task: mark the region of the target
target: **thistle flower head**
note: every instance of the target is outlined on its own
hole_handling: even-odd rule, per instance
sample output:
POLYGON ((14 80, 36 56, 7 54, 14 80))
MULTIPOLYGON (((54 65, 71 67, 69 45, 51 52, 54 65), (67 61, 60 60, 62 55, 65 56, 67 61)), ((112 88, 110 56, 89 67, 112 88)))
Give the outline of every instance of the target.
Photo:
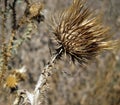
POLYGON ((25 11, 25 16, 28 17, 30 18, 28 19, 33 19, 39 21, 37 22, 44 21, 44 17, 41 13, 41 12, 44 7, 44 5, 40 2, 35 3, 37 2, 33 3, 29 4, 28 2, 28 4, 25 11))
POLYGON ((17 79, 15 75, 9 75, 6 80, 6 85, 5 83, 6 87, 7 87, 11 89, 12 90, 16 90, 18 83, 17 79))
POLYGON ((16 69, 11 71, 9 75, 7 77, 5 83, 5 87, 9 88, 11 91, 12 92, 13 92, 18 89, 18 85, 20 82, 25 80, 26 78, 25 71, 26 73, 26 68, 24 66, 20 69, 16 69))
POLYGON ((30 15, 30 17, 34 17, 40 14, 40 13, 43 8, 43 4, 41 2, 35 3, 34 3, 30 5, 29 3, 28 8, 26 8, 26 15, 30 15))
POLYGON ((72 60, 73 61, 77 60, 80 64, 84 64, 91 60, 102 51, 105 49, 111 49, 111 47, 113 42, 114 41, 110 40, 108 33, 109 28, 106 27, 102 25, 101 19, 99 17, 101 16, 96 16, 93 14, 93 10, 91 13, 88 7, 86 9, 84 0, 74 0, 74 1, 71 6, 67 9, 56 15, 51 18, 51 20, 52 24, 50 25, 53 31, 54 37, 59 45, 57 49, 56 47, 56 52, 59 56, 57 57, 59 58, 65 53, 70 56, 70 57, 72 60))

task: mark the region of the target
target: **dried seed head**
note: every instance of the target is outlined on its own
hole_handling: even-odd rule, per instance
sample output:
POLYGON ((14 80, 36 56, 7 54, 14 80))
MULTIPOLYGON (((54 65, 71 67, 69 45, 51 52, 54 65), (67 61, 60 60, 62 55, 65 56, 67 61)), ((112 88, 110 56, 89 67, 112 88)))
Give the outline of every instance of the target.
POLYGON ((31 5, 29 10, 31 15, 35 16, 38 15, 43 8, 43 3, 42 5, 39 1, 39 3, 36 3, 31 5))
POLYGON ((25 81, 26 77, 25 72, 26 72, 26 68, 24 66, 20 69, 16 69, 12 70, 8 76, 7 77, 5 83, 5 87, 9 88, 11 91, 12 92, 14 92, 17 88, 18 90, 18 85, 21 81, 25 81))
POLYGON ((65 53, 71 57, 72 61, 78 60, 77 61, 81 64, 85 64, 92 59, 102 51, 105 49, 111 49, 114 42, 111 40, 110 39, 108 33, 109 28, 103 26, 101 21, 100 16, 94 16, 93 11, 91 12, 90 13, 89 8, 85 8, 85 4, 84 0, 74 0, 74 1, 71 6, 67 9, 60 13, 60 12, 56 15, 51 18, 51 22, 50 27, 52 28, 54 36, 59 46, 56 50, 56 52, 59 56, 57 57, 59 58, 65 53))
POLYGON ((25 18, 23 17, 19 24, 24 23, 28 21, 28 19, 30 19, 30 20, 36 20, 39 24, 41 21, 44 21, 44 15, 41 14, 42 9, 43 9, 44 5, 40 2, 31 3, 31 4, 29 3, 27 4, 26 10, 25 10, 25 18), (26 18, 26 17, 28 17, 26 18), (27 18, 29 18, 27 19, 27 18))

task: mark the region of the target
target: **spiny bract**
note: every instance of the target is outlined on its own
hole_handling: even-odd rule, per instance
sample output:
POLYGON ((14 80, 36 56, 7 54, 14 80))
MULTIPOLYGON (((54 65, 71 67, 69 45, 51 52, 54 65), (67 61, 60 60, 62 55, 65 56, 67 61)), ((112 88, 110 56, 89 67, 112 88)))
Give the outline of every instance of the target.
POLYGON ((51 22, 50 26, 52 29, 52 31, 57 42, 59 46, 56 50, 56 53, 59 55, 58 58, 62 58, 61 57, 65 52, 68 56, 69 55, 73 62, 76 60, 81 64, 86 64, 102 51, 106 49, 111 49, 113 44, 113 42, 110 38, 108 34, 109 28, 104 26, 101 21, 101 20, 100 16, 95 16, 93 12, 95 11, 90 12, 89 8, 87 8, 86 9, 84 0, 74 0, 74 1, 71 6, 67 9, 55 15, 51 18, 51 22))

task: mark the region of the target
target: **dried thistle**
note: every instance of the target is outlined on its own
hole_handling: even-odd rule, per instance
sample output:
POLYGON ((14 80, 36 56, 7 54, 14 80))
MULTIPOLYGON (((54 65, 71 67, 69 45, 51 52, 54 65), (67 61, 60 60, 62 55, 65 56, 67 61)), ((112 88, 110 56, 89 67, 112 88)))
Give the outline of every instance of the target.
POLYGON ((20 69, 16 69, 11 71, 9 75, 7 77, 5 83, 5 87, 7 87, 12 91, 10 92, 14 92, 18 87, 18 85, 22 80, 23 82, 26 78, 26 75, 25 74, 26 70, 24 66, 20 69))
POLYGON ((64 53, 68 55, 74 63, 75 59, 76 60, 82 65, 87 63, 94 58, 102 51, 104 50, 114 48, 112 47, 114 42, 111 39, 110 41, 110 37, 108 33, 109 29, 110 28, 106 27, 102 24, 100 16, 94 16, 93 11, 91 13, 88 7, 87 9, 85 6, 85 1, 83 0, 74 0, 74 1, 71 6, 67 9, 56 15, 51 18, 51 22, 50 27, 51 27, 53 31, 54 37, 56 39, 58 46, 56 49, 56 53, 59 54, 58 58, 62 58, 61 57, 64 53))
POLYGON ((10 88, 12 90, 16 90, 18 83, 18 81, 15 75, 9 75, 6 79, 6 84, 5 82, 6 87, 10 88))
POLYGON ((26 17, 29 17, 30 19, 34 19, 38 21, 39 22, 44 20, 44 17, 41 13, 41 12, 44 6, 41 2, 37 2, 37 3, 28 4, 26 9, 25 12, 26 17))
POLYGON ((29 13, 33 16, 37 16, 43 8, 43 4, 39 2, 39 3, 32 4, 29 9, 29 13))

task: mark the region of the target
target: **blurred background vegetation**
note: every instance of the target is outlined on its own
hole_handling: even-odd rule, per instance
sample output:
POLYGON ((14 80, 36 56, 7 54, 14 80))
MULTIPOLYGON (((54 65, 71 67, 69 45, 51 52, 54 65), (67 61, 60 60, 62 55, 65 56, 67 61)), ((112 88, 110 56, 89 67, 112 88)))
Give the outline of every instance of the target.
MULTIPOLYGON (((120 49, 119 51, 120 46, 119 44, 119 48, 114 50, 114 51, 109 52, 105 52, 99 56, 94 60, 91 64, 84 68, 81 68, 78 63, 75 66, 67 60, 61 61, 56 65, 52 78, 49 78, 49 87, 48 91, 45 92, 45 100, 43 104, 41 105, 120 105, 120 49)), ((23 43, 19 49, 18 50, 17 54, 12 60, 10 65, 13 67, 17 68, 21 68, 22 66, 26 66, 27 70, 27 77, 26 81, 20 84, 20 89, 25 88, 23 89, 27 89, 30 91, 34 88, 42 69, 44 66, 49 60, 51 55, 50 54, 50 50, 52 47, 51 41, 49 37, 49 30, 44 22, 39 23, 41 24, 37 24, 38 28, 32 35, 31 39, 23 43)), ((114 39, 120 39, 120 0, 87 0, 87 5, 92 9, 90 10, 97 13, 101 13, 103 16, 103 20, 106 25, 110 26, 111 30, 110 34, 113 35, 114 39)), ((44 10, 46 14, 50 12, 54 14, 54 11, 63 9, 69 6, 72 1, 73 0, 31 0, 31 2, 43 2, 44 4, 44 10)), ((8 94, 5 89, 4 91, 0 91, 0 105, 9 105, 9 98, 5 96, 8 94)), ((19 0, 16 7, 17 11, 17 18, 19 19, 21 15, 22 15, 25 8, 25 3, 21 0, 19 0)), ((18 37, 22 36, 21 32, 19 32, 18 34, 17 32, 18 37)), ((0 8, 2 8, 4 4, 0 3, 0 8)), ((8 27, 10 25, 9 20, 7 23, 8 27)), ((0 20, 0 25, 1 23, 1 18, 0 20)))

